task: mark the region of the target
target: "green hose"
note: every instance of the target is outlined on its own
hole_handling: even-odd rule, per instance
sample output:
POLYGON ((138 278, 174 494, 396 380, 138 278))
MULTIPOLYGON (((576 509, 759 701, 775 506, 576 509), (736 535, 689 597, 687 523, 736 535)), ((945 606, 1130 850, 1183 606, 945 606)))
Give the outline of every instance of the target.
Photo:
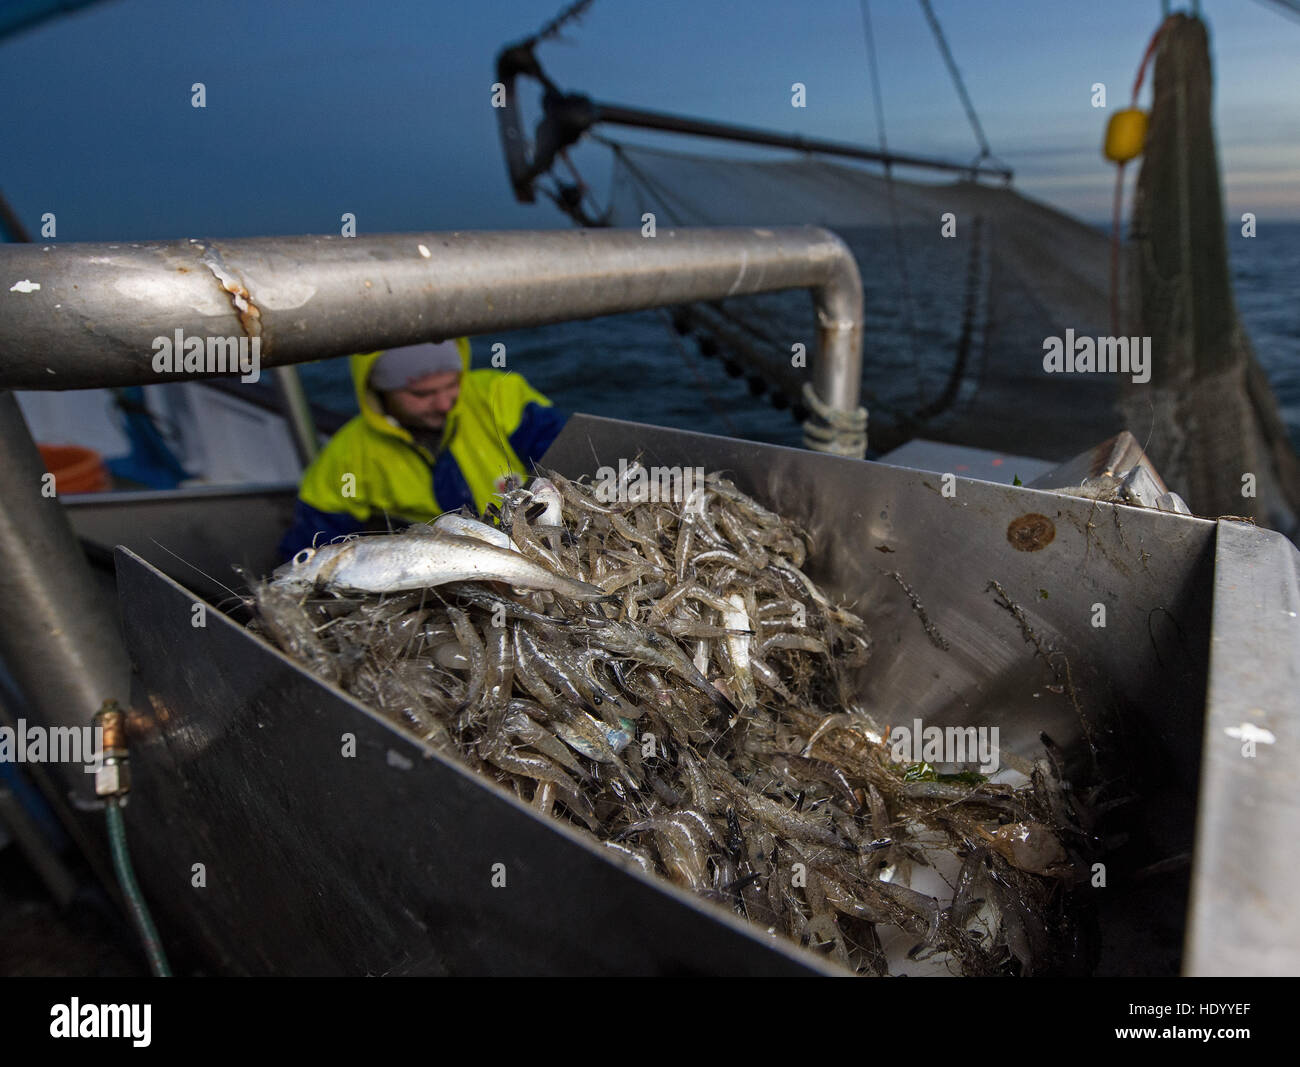
POLYGON ((125 826, 120 804, 117 798, 109 797, 106 802, 106 811, 114 869, 136 928, 143 942, 151 970, 157 977, 172 977, 162 944, 134 875, 128 850, 125 826))

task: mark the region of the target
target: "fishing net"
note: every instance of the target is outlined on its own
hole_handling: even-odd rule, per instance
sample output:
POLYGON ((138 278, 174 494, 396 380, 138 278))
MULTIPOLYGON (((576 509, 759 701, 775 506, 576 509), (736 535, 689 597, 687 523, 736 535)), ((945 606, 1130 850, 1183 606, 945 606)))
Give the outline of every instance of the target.
MULTIPOLYGON (((580 0, 543 31, 498 56, 498 77, 531 76, 544 83, 546 115, 529 150, 517 113, 501 109, 503 143, 518 198, 533 201, 533 180, 562 158, 576 181, 543 191, 583 226, 668 227, 817 225, 836 231, 856 257, 866 293, 862 398, 870 416, 870 445, 880 454, 916 436, 1058 461, 1071 459, 1128 429, 1143 445, 1165 481, 1198 514, 1247 516, 1294 536, 1300 511, 1300 468, 1268 383, 1237 316, 1229 275, 1212 114, 1212 76, 1206 27, 1198 18, 1178 14, 1165 19, 1144 56, 1134 90, 1135 108, 1148 61, 1155 56, 1154 94, 1133 215, 1133 233, 1120 254, 1118 239, 1006 187, 979 181, 1011 172, 982 164, 992 153, 928 0, 920 0, 982 149, 959 181, 931 182, 897 179, 895 171, 934 164, 884 152, 883 109, 875 90, 883 176, 830 144, 805 143, 798 159, 719 158, 629 145, 590 131, 599 122, 726 137, 739 142, 781 144, 784 139, 605 105, 562 92, 542 71, 531 48, 587 6, 580 0), (564 151, 586 134, 609 148, 615 158, 607 208, 588 211, 589 189, 564 151), (1061 366, 1044 365, 1051 352, 1061 355, 1061 366), (1076 352, 1090 362, 1076 369, 1076 352)), ((677 308, 673 325, 697 338, 702 354, 721 356, 726 370, 804 422, 819 405, 795 346, 814 351, 812 317, 804 294, 779 292, 677 308)), ((874 76, 874 45, 864 4, 864 27, 874 76)))
POLYGON ((1200 20, 1176 14, 1163 24, 1155 75, 1151 126, 1135 200, 1128 276, 1132 294, 1131 331, 1152 336, 1154 372, 1149 387, 1127 389, 1125 403, 1135 421, 1147 409, 1153 429, 1150 450, 1168 484, 1178 487, 1198 514, 1250 516, 1294 537, 1300 504, 1300 469, 1274 396, 1239 318, 1229 276, 1222 194, 1212 120, 1211 66, 1206 26, 1200 20))
MULTIPOLYGON (((808 154, 796 160, 758 161, 699 156, 604 141, 615 155, 608 224, 641 227, 648 211, 659 226, 820 224, 840 235, 857 259, 865 290, 863 402, 870 414, 870 445, 882 453, 915 436, 1064 462, 1126 428, 1142 443, 1167 484, 1199 515, 1244 515, 1295 537, 1300 509, 1300 469, 1271 389, 1238 317, 1229 278, 1222 199, 1212 120, 1211 67, 1207 32, 1201 20, 1177 14, 1160 28, 1150 126, 1112 322, 1110 236, 1014 190, 966 180, 939 184, 897 179, 808 154), (1045 373, 1045 340, 1077 338, 1150 338, 1150 382, 1134 382, 1132 373, 1045 373)), ((792 344, 814 348, 807 295, 780 292, 679 309, 677 327, 695 334, 705 355, 721 355, 730 374, 749 374, 753 389, 804 419, 801 397, 807 371, 791 367, 792 344)))
MULTIPOLYGON (((1043 340, 1071 328, 1080 334, 1108 334, 1109 250, 1105 234, 1012 190, 965 181, 928 184, 882 177, 857 166, 811 157, 790 161, 741 161, 637 147, 607 141, 615 155, 609 222, 616 226, 642 226, 644 213, 653 212, 657 226, 816 224, 831 229, 845 241, 857 259, 865 291, 864 403, 871 415, 871 446, 881 452, 915 435, 1062 460, 1124 428, 1117 382, 1042 374, 1043 340)), ((797 409, 804 371, 791 367, 791 344, 813 345, 807 295, 789 292, 738 298, 683 310, 677 321, 698 331, 704 352, 732 358, 797 409)))

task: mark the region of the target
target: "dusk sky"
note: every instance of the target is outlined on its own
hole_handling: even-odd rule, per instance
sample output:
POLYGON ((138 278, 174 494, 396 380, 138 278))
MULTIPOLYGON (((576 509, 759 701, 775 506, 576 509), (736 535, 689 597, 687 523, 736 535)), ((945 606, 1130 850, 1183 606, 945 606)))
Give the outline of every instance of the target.
MULTIPOLYGON (((182 4, 169 0, 110 0, 0 40, 0 188, 34 234, 44 211, 56 212, 60 242, 338 231, 342 212, 354 212, 359 232, 569 226, 549 202, 518 206, 510 193, 490 100, 494 56, 501 46, 532 33, 562 6, 557 0, 480 3, 299 3, 229 0, 220 4, 182 4), (207 108, 191 107, 193 82, 206 84, 207 108)), ((561 86, 602 100, 831 139, 875 144, 876 132, 859 0, 721 2, 717 0, 601 1, 538 55, 561 86), (807 85, 807 108, 791 108, 790 86, 807 85)), ((1129 102, 1135 70, 1161 13, 1158 1, 933 0, 995 154, 1016 169, 1018 189, 1089 220, 1107 219, 1114 172, 1098 152, 1106 117, 1129 102), (1107 85, 1108 110, 1089 106, 1094 82, 1107 85)), ((1230 216, 1253 210, 1261 219, 1300 219, 1300 23, 1251 0, 1205 0, 1216 72, 1216 118, 1230 216)), ((969 161, 977 153, 974 139, 920 8, 911 0, 872 0, 889 144, 899 150, 969 161)), ((607 187, 606 152, 588 145, 577 152, 579 164, 602 197, 607 187)), ((718 152, 715 142, 677 138, 676 151, 718 152)), ((663 145, 667 141, 626 130, 611 130, 618 139, 663 145)), ((524 99, 535 117, 536 91, 524 99)))

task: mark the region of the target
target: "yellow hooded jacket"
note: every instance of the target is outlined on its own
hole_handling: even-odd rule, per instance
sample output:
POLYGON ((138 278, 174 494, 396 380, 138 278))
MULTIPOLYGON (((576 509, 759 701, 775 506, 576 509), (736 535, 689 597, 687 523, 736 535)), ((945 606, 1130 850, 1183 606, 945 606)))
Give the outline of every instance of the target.
POLYGON ((368 387, 368 374, 381 352, 352 356, 351 366, 360 412, 338 431, 304 473, 292 527, 279 546, 286 559, 304 547, 391 520, 424 522, 467 504, 481 514, 511 472, 526 477, 568 419, 520 375, 491 369, 471 370, 469 339, 457 339, 463 366, 458 399, 448 415, 436 454, 420 445, 408 430, 385 413, 378 394, 368 387))

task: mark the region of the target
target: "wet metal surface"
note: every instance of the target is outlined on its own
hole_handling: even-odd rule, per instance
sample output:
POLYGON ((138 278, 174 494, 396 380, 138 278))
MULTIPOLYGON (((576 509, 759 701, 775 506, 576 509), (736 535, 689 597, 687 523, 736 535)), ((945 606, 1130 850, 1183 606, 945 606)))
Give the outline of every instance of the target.
POLYGON ((1285 537, 1242 523, 1222 520, 1218 523, 1217 574, 1208 712, 1204 724, 1205 751, 1193 872, 1193 911, 1187 934, 1187 973, 1207 975, 1295 975, 1300 972, 1300 928, 1295 915, 1296 886, 1300 880, 1300 807, 1295 778, 1300 739, 1300 552, 1285 537))

